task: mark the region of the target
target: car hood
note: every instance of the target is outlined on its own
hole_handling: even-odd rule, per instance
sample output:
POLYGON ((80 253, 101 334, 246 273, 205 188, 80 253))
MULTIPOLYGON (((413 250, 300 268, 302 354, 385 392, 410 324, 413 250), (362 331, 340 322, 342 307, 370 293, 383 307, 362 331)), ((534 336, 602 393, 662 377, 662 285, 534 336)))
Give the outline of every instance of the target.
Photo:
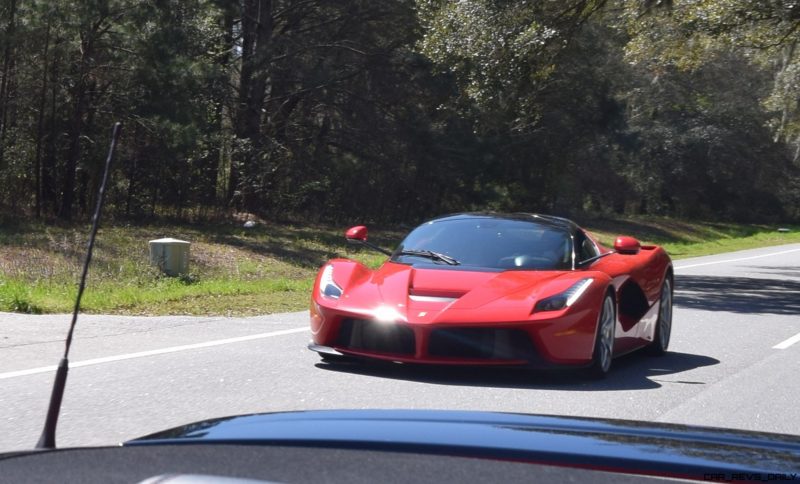
POLYGON ((737 473, 797 475, 800 465, 800 438, 794 436, 631 421, 485 412, 414 410, 329 410, 246 415, 197 422, 125 442, 124 446, 220 443, 261 445, 296 445, 395 451, 517 460, 645 474, 674 476, 700 479, 713 472, 737 473))
POLYGON ((451 319, 467 322, 474 317, 485 320, 487 314, 502 314, 504 320, 524 320, 530 315, 535 301, 565 289, 583 275, 569 271, 533 271, 511 270, 499 272, 466 270, 462 268, 420 268, 408 265, 388 262, 375 271, 348 271, 346 267, 334 266, 334 276, 345 274, 343 297, 337 303, 340 310, 358 313, 367 308, 388 307, 398 318, 419 323, 436 323, 451 319))

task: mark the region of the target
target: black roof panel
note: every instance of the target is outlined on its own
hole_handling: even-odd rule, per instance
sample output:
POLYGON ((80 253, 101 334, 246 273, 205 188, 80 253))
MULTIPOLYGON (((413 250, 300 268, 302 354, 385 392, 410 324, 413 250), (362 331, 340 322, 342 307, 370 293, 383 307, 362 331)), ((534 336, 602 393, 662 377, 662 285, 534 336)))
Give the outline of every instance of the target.
POLYGON ((578 227, 575 223, 570 220, 565 218, 548 215, 518 212, 514 213, 482 212, 465 212, 460 213, 445 215, 428 220, 427 222, 439 222, 451 220, 459 220, 471 218, 497 219, 521 221, 536 223, 550 227, 565 230, 573 234, 577 231, 578 227))

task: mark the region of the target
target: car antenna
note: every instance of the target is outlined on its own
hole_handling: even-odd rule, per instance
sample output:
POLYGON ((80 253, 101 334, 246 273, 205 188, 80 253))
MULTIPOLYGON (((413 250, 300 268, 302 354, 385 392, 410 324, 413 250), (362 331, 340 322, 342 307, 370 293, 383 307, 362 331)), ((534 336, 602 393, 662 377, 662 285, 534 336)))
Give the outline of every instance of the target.
POLYGON ((92 227, 86 255, 84 262, 73 313, 69 330, 66 338, 64 355, 60 361, 56 372, 44 428, 36 447, 38 449, 54 449, 56 428, 65 387, 69 364, 68 359, 69 352, 80 306, 81 298, 85 287, 85 283, 100 218, 104 195, 113 156, 122 126, 118 121, 113 127, 111 143, 106 161, 102 180, 99 190, 96 208, 92 222, 92 227))

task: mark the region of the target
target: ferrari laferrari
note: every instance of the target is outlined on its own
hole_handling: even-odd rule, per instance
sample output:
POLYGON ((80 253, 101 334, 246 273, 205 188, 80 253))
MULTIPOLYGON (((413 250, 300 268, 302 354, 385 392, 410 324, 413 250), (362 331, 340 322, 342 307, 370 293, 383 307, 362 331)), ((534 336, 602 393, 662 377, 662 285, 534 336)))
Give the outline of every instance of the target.
POLYGON ((363 244, 385 253, 389 258, 375 271, 354 260, 332 259, 320 269, 312 292, 310 314, 312 340, 308 347, 324 360, 367 359, 420 364, 521 366, 535 368, 564 367, 586 368, 591 375, 603 378, 610 370, 613 358, 641 348, 657 356, 667 352, 672 326, 673 270, 669 255, 659 246, 643 245, 632 237, 618 236, 612 249, 603 246, 592 235, 569 220, 553 216, 528 214, 462 213, 429 220, 411 231, 392 253, 368 242, 366 226, 351 227, 345 234, 348 241, 363 244))

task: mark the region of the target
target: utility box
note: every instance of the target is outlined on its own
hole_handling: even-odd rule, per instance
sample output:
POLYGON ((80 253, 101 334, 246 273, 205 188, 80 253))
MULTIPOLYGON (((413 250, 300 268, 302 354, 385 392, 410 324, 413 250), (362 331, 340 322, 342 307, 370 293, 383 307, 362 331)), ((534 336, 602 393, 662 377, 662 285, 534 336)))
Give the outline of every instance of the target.
POLYGON ((185 241, 172 238, 163 238, 149 241, 150 263, 157 266, 166 274, 170 276, 177 276, 187 273, 188 269, 190 242, 185 241))

